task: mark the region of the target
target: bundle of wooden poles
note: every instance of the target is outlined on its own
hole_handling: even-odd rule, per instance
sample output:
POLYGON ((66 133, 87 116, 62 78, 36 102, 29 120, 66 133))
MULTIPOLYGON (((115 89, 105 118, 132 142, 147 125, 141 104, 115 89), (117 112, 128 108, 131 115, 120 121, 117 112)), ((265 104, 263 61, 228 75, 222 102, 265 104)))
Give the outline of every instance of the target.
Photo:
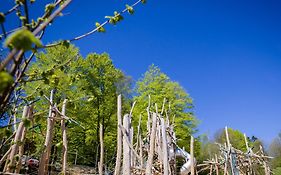
POLYGON ((231 144, 228 133, 227 126, 225 129, 226 143, 222 144, 216 143, 220 150, 220 154, 218 156, 217 154, 212 158, 206 161, 202 164, 197 165, 198 174, 203 171, 208 171, 210 175, 214 174, 219 175, 223 173, 223 175, 256 175, 255 169, 258 167, 262 168, 263 170, 262 174, 267 175, 273 174, 269 166, 269 160, 273 158, 273 157, 266 156, 261 145, 260 146, 258 152, 253 152, 252 148, 249 147, 248 140, 245 133, 244 135, 244 139, 247 150, 247 152, 244 152, 238 149, 234 148, 231 144))

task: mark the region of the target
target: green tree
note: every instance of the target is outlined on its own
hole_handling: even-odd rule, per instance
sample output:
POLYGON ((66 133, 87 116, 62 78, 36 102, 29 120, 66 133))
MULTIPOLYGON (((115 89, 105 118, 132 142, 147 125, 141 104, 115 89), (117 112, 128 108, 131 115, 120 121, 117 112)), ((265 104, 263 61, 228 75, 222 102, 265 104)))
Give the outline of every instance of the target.
MULTIPOLYGON (((159 113, 161 112, 162 105, 165 97, 166 100, 165 108, 170 117, 171 123, 174 118, 175 126, 175 130, 178 140, 178 145, 182 147, 189 148, 190 135, 196 132, 197 121, 195 117, 192 112, 193 105, 192 103, 192 99, 186 91, 180 86, 178 82, 173 81, 156 66, 155 65, 151 65, 148 70, 143 76, 136 84, 136 88, 135 90, 137 94, 134 99, 137 103, 135 110, 135 114, 138 115, 147 116, 146 109, 148 105, 149 101, 149 95, 151 100, 151 111, 155 111, 155 104, 157 104, 159 113)), ((143 124, 145 125, 148 117, 143 117, 143 124)))
POLYGON ((274 157, 271 162, 271 165, 273 169, 277 169, 274 171, 280 172, 281 166, 281 133, 279 133, 278 137, 275 138, 270 145, 269 150, 269 155, 273 157, 274 157))
MULTIPOLYGON (((71 45, 67 47, 61 45, 54 48, 49 48, 44 52, 37 54, 37 61, 32 64, 25 79, 26 82, 24 88, 27 94, 26 98, 28 101, 40 99, 35 105, 36 111, 40 111, 37 116, 37 120, 36 124, 40 125, 41 130, 45 130, 46 111, 48 110, 48 102, 43 97, 44 95, 48 96, 49 92, 55 88, 55 103, 57 103, 59 109, 64 98, 70 99, 67 106, 67 116, 74 120, 68 121, 69 152, 73 153, 78 150, 79 157, 78 162, 96 165, 99 152, 99 125, 103 124, 104 139, 106 152, 105 157, 112 158, 115 150, 116 130, 117 126, 116 117, 116 101, 117 93, 126 94, 125 98, 130 96, 130 79, 114 66, 112 61, 107 54, 97 54, 93 53, 88 55, 85 59, 80 56, 78 49, 71 45)), ((57 124, 57 131, 54 140, 55 144, 60 145, 61 139, 61 134, 59 131, 59 124, 57 124)), ((39 151, 44 139, 43 136, 37 135, 36 141, 39 151)), ((75 155, 69 154, 70 162, 74 159, 75 155)), ((125 103, 128 99, 124 98, 125 103)))

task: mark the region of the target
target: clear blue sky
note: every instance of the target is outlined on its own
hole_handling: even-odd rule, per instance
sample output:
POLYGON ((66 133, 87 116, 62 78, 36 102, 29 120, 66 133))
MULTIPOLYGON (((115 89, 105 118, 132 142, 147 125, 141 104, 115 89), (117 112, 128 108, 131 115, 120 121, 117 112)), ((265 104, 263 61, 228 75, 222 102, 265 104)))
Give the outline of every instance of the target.
MULTIPOLYGON (((85 55, 90 52, 106 52, 110 54, 116 66, 121 69, 136 80, 144 73, 149 65, 153 63, 157 65, 172 79, 179 82, 190 94, 193 98, 195 103, 195 114, 201 122, 199 126, 200 133, 206 133, 211 136, 219 129, 226 125, 251 135, 255 135, 263 140, 268 144, 281 130, 281 1, 275 0, 266 0, 262 1, 256 0, 223 0, 219 1, 211 0, 180 0, 174 1, 160 0, 156 1, 148 0, 147 4, 138 6, 133 16, 126 15, 125 20, 116 26, 107 26, 105 34, 96 34, 75 43, 80 49, 82 54, 85 55)), ((114 10, 121 10, 126 3, 130 4, 135 1, 116 0, 84 1, 75 0, 64 12, 71 14, 59 18, 49 28, 43 42, 48 42, 60 39, 66 39, 83 33, 93 28, 96 21, 102 22, 105 15, 111 15, 114 10)), ((8 8, 7 0, 0 0, 0 11, 8 8)), ((41 2, 37 1, 33 8, 35 14, 40 12, 41 2)))

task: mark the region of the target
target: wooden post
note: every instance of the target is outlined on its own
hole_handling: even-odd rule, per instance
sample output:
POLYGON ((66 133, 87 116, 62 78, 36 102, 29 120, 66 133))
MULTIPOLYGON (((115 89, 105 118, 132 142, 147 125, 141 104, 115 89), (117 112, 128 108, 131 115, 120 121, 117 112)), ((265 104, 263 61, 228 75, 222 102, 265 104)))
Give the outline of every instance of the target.
POLYGON ((153 173, 151 173, 153 161, 155 145, 155 143, 156 129, 157 117, 156 113, 153 113, 152 120, 152 125, 150 137, 150 146, 149 150, 147 163, 146 168, 145 174, 147 175, 151 175, 153 173))
POLYGON ((232 162, 233 159, 232 154, 232 150, 230 142, 228 133, 228 129, 226 125, 225 130, 225 131, 227 143, 229 153, 228 154, 230 155, 229 159, 230 157, 230 161, 231 171, 232 175, 234 175, 234 166, 232 162))
POLYGON ((99 169, 99 175, 102 175, 103 173, 103 168, 104 154, 104 149, 103 134, 103 126, 104 125, 100 124, 100 131, 99 129, 100 135, 100 154, 99 169))
POLYGON ((194 145, 194 140, 193 136, 191 136, 190 147, 190 153, 191 167, 191 175, 195 175, 195 171, 194 160, 194 147, 193 149, 194 145))
POLYGON ((24 124, 23 120, 27 119, 29 108, 28 106, 24 106, 22 117, 22 120, 19 125, 16 132, 14 140, 14 144, 11 146, 11 150, 8 159, 8 163, 6 168, 3 168, 7 170, 7 172, 13 173, 16 168, 15 165, 15 155, 18 153, 19 145, 21 141, 22 136, 24 128, 25 127, 24 124))
MULTIPOLYGON (((248 175, 253 175, 256 173, 253 171, 251 158, 249 157, 248 159, 249 165, 247 169, 248 169, 247 172, 248 175)), ((251 149, 249 147, 247 138, 245 133, 244 132, 244 137, 246 148, 249 153, 251 153, 251 149)))
POLYGON ((123 175, 130 175, 131 171, 131 154, 130 156, 131 151, 129 146, 130 142, 129 138, 130 138, 130 123, 130 118, 128 114, 126 114, 123 119, 123 126, 125 130, 126 133, 123 133, 123 175), (126 138, 124 137, 127 137, 129 141, 129 143, 126 142, 126 138))
MULTIPOLYGON (((20 171, 22 163, 22 157, 24 153, 24 149, 25 137, 27 130, 27 129, 28 128, 24 127, 22 132, 21 139, 21 143, 19 147, 19 159, 17 163, 16 169, 16 173, 20 173, 20 171)), ((33 116, 33 106, 31 106, 30 108, 29 106, 27 117, 28 120, 31 120, 33 116)))
POLYGON ((116 159, 115 170, 114 175, 118 175, 120 174, 121 164, 122 148, 122 132, 120 127, 118 126, 122 126, 122 102, 121 95, 118 95, 117 102, 117 118, 118 122, 117 123, 117 152, 116 159))
POLYGON ((47 120, 47 128, 45 141, 44 146, 44 150, 41 156, 39 163, 39 169, 38 174, 43 175, 47 173, 47 171, 49 164, 49 160, 51 148, 52 143, 53 131, 54 123, 54 119, 56 115, 56 114, 53 110, 53 100, 54 90, 51 91, 50 99, 49 99, 51 104, 50 105, 49 110, 49 114, 47 120))
POLYGON ((62 174, 64 175, 66 174, 67 162, 67 152, 68 148, 67 143, 67 130, 65 124, 65 120, 66 106, 67 100, 66 98, 63 102, 62 111, 62 116, 63 114, 61 121, 62 136, 63 140, 62 155, 62 174))
POLYGON ((165 122, 163 118, 159 119, 161 120, 162 138, 162 143, 163 159, 164 171, 164 175, 168 175, 169 173, 169 166, 168 161, 169 163, 168 156, 168 150, 167 146, 168 146, 167 142, 166 127, 165 122))
POLYGON ((74 162, 76 166, 77 163, 78 151, 76 148, 75 158, 75 162, 74 162))
MULTIPOLYGON (((267 165, 265 160, 262 161, 263 163, 265 175, 270 175, 270 173, 267 165)), ((260 151, 262 155, 263 157, 264 155, 264 153, 263 148, 260 144, 260 151)))
POLYGON ((217 154, 215 154, 215 158, 216 166, 215 165, 216 171, 216 175, 219 175, 219 170, 218 163, 219 165, 217 154))

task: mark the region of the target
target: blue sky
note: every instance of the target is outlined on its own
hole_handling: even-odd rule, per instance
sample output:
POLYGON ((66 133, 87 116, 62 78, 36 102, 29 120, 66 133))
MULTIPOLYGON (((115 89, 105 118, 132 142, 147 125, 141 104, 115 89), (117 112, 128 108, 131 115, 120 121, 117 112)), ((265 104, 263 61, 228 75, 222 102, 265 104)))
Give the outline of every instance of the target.
MULTIPOLYGON (((178 81, 194 99, 196 115, 201 122, 199 126, 200 133, 206 133, 211 136, 220 128, 228 126, 246 133, 260 138, 268 144, 281 130, 281 9, 281 1, 273 0, 249 0, 245 1, 239 0, 180 0, 176 1, 158 0, 148 0, 147 4, 136 7, 134 16, 126 15, 125 20, 115 26, 107 26, 105 34, 97 33, 73 44, 79 47, 84 56, 90 52, 106 52, 110 54, 114 64, 136 80, 145 72, 150 64, 154 63, 173 80, 178 81)), ((46 43, 60 39, 67 39, 88 31, 94 27, 96 21, 100 22, 104 21, 104 16, 113 14, 113 10, 121 10, 127 4, 133 4, 132 0, 121 0, 79 1, 75 0, 64 12, 69 14, 56 20, 48 29, 43 41, 46 43)), ((32 8, 34 16, 43 12, 39 11, 45 5, 37 0, 32 8)), ((5 11, 9 5, 7 0, 0 0, 0 11, 5 11)), ((11 24, 6 27, 11 27, 17 24, 11 24)))

